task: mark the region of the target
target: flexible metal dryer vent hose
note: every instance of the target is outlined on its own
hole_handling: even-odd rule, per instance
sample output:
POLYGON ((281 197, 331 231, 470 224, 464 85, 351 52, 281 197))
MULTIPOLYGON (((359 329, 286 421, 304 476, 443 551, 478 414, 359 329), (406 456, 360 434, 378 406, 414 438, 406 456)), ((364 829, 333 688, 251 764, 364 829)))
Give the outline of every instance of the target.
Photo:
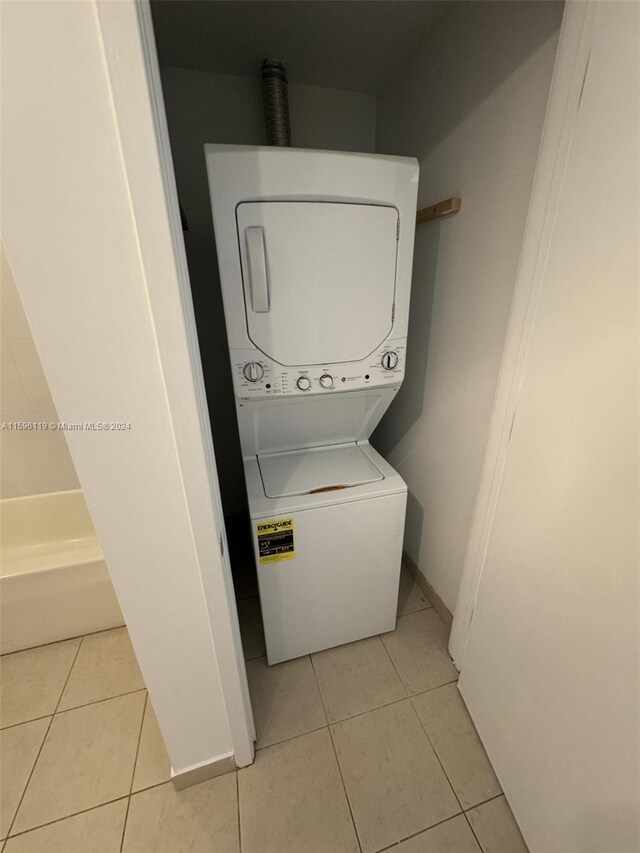
POLYGON ((278 146, 291 146, 291 138, 286 71, 282 63, 274 59, 265 59, 262 66, 262 87, 264 111, 268 144, 278 146))

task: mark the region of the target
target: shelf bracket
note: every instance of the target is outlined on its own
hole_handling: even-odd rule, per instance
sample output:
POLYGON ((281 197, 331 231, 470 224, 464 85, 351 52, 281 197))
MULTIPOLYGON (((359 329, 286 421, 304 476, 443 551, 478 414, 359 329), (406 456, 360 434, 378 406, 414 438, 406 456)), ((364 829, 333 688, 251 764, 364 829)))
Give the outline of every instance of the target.
POLYGON ((416 222, 418 224, 457 213, 461 208, 462 199, 453 197, 442 201, 431 206, 422 208, 417 211, 416 222))

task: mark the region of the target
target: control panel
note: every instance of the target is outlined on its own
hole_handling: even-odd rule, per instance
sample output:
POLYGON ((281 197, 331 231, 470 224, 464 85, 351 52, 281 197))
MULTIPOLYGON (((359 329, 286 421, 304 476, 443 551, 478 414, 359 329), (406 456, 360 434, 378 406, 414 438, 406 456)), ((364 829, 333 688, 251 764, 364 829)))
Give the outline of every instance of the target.
POLYGON ((231 350, 233 380, 236 397, 244 401, 282 395, 293 396, 328 394, 361 389, 373 386, 399 385, 403 379, 406 345, 406 338, 388 341, 366 359, 356 362, 295 367, 286 367, 274 362, 257 349, 245 350, 231 350))

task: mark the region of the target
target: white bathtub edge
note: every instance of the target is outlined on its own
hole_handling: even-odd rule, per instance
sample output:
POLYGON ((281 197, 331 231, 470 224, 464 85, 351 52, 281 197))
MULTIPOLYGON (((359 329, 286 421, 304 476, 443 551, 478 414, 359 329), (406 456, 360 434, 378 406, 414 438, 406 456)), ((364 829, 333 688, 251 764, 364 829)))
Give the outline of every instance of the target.
POLYGON ((125 623, 104 560, 92 562, 8 576, 0 578, 0 654, 6 654, 120 626, 125 623))

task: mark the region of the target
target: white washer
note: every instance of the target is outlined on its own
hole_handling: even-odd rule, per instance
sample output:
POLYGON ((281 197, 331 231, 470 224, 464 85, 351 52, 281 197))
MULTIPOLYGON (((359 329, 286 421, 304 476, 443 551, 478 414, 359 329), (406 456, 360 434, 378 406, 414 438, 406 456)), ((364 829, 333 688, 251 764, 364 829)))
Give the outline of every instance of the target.
POLYGON ((245 462, 255 553, 269 664, 274 663, 391 630, 395 628, 401 551, 406 505, 406 486, 402 479, 366 441, 256 457, 245 462), (270 524, 274 520, 291 522, 280 537, 272 538, 270 524), (281 541, 285 550, 292 549, 293 559, 270 561, 281 541), (346 486, 337 490, 320 491, 337 483, 346 486))
POLYGON ((406 502, 406 484, 367 441, 400 386, 404 373, 418 174, 417 162, 413 159, 295 149, 205 145, 238 421, 244 461, 268 660, 270 664, 394 629, 406 502))

